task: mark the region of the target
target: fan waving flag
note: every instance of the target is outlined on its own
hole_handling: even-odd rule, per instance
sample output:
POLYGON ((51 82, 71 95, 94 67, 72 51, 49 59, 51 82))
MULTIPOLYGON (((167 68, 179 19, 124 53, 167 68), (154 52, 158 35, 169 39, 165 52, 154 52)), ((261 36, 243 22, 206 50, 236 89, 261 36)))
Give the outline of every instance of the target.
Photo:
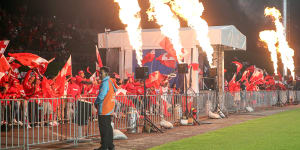
POLYGON ((176 61, 174 57, 172 57, 169 53, 165 53, 161 55, 157 58, 155 59, 161 62, 160 63, 170 68, 174 68, 175 70, 176 66, 176 61))
POLYGON ((8 53, 9 56, 13 57, 18 61, 25 66, 28 66, 30 68, 37 68, 41 74, 44 74, 46 71, 48 64, 54 60, 54 58, 49 61, 37 55, 30 53, 8 53))
POLYGON ((9 40, 2 40, 4 41, 0 41, 0 56, 4 53, 9 43, 9 40))
POLYGON ((152 72, 149 76, 149 77, 146 81, 146 83, 145 81, 147 87, 155 86, 153 87, 158 88, 159 88, 161 83, 163 83, 161 82, 167 78, 167 76, 162 74, 158 71, 154 71, 156 72, 152 72))
POLYGON ((55 95, 55 93, 52 89, 50 85, 49 80, 45 77, 43 77, 41 85, 43 86, 41 86, 43 93, 43 97, 46 98, 53 98, 55 95))
POLYGON ((259 81, 264 81, 264 79, 263 70, 258 68, 255 68, 253 73, 250 79, 251 84, 252 83, 256 83, 254 82, 262 83, 259 81))
POLYGON ((58 95, 61 96, 65 95, 64 94, 65 87, 66 77, 67 76, 72 76, 72 71, 71 56, 70 56, 68 60, 62 69, 55 78, 55 82, 54 85, 55 91, 58 91, 58 95))
POLYGON ((9 64, 3 54, 0 58, 0 79, 5 75, 6 71, 7 71, 11 68, 10 64, 9 64))
POLYGON ((150 52, 146 54, 142 61, 142 65, 143 65, 149 62, 152 62, 155 57, 155 50, 151 50, 150 52))
POLYGON ((237 67, 237 75, 239 72, 243 67, 244 66, 240 63, 236 61, 231 62, 234 63, 237 67))
POLYGON ((100 54, 98 50, 97 44, 96 46, 96 55, 98 63, 98 64, 100 68, 104 66, 103 65, 100 54))

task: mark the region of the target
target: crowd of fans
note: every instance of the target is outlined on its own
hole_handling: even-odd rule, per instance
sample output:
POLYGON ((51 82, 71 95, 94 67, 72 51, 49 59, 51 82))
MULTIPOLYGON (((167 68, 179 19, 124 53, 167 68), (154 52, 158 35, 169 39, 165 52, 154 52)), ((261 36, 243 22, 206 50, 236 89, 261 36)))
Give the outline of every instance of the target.
MULTIPOLYGON (((2 124, 11 123, 23 125, 24 120, 28 122, 28 127, 34 126, 38 122, 50 120, 55 120, 49 125, 57 125, 56 119, 62 119, 71 120, 74 116, 75 102, 83 97, 96 97, 99 91, 99 88, 101 81, 98 77, 93 76, 87 79, 83 71, 79 71, 77 76, 71 77, 67 77, 68 82, 66 82, 63 96, 59 96, 60 89, 56 83, 56 78, 52 79, 47 79, 41 75, 37 69, 31 69, 26 74, 24 78, 19 79, 13 75, 10 70, 5 76, 3 76, 0 81, 0 86, 1 112, 2 124), (39 106, 43 108, 43 114, 37 115, 39 106), (66 99, 59 100, 52 98, 57 98, 59 97, 65 97, 66 99), (67 114, 65 116, 65 110, 67 114)), ((143 95, 144 91, 143 82, 139 80, 135 80, 132 75, 124 81, 119 78, 117 74, 112 75, 112 80, 114 84, 118 89, 122 89, 126 92, 119 95, 143 95)), ((171 88, 167 78, 165 78, 158 88, 148 85, 147 95, 179 94, 179 90, 176 88, 176 84, 173 84, 171 88)), ((92 104, 93 100, 90 101, 92 104)))
POLYGON ((80 41, 86 38, 85 33, 77 28, 78 25, 74 23, 67 23, 61 20, 54 16, 52 17, 48 17, 36 15, 27 15, 28 11, 26 5, 21 5, 23 6, 17 7, 12 13, 0 7, 0 39, 4 40, 6 39, 11 41, 8 48, 11 52, 31 52, 39 54, 42 53, 47 53, 48 56, 55 57, 67 55, 67 58, 70 54, 70 43, 74 40, 80 41))

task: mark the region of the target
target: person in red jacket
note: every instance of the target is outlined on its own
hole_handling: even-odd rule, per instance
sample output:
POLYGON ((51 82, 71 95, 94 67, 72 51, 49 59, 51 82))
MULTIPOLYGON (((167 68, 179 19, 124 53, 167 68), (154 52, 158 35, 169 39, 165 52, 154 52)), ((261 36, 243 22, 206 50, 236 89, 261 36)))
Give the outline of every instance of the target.
POLYGON ((23 82, 23 87, 26 95, 26 99, 28 99, 32 97, 33 97, 34 91, 35 91, 34 84, 36 77, 35 75, 31 75, 32 71, 33 70, 29 70, 26 74, 23 82))
POLYGON ((76 78, 74 77, 72 77, 69 82, 67 92, 68 97, 72 97, 72 99, 69 99, 67 102, 67 115, 69 121, 70 119, 70 122, 73 118, 74 119, 75 106, 75 102, 80 96, 80 88, 76 83, 76 78))
POLYGON ((88 79, 85 78, 85 75, 83 71, 81 69, 78 73, 78 75, 76 77, 76 84, 79 85, 80 89, 80 94, 86 94, 85 92, 86 84, 92 84, 92 82, 88 79))
POLYGON ((125 84, 125 86, 121 87, 125 89, 126 89, 130 96, 131 95, 136 95, 136 90, 133 82, 133 78, 129 78, 125 84))
MULTIPOLYGON (((25 115, 28 119, 32 126, 36 121, 37 116, 35 112, 37 112, 38 106, 36 102, 32 99, 30 98, 34 98, 35 91, 36 89, 35 85, 36 79, 37 74, 31 70, 29 70, 26 74, 23 83, 23 87, 26 95, 25 99, 26 99, 24 103, 25 115)), ((30 124, 29 126, 28 124, 28 128, 31 128, 30 124)))
POLYGON ((20 108, 21 102, 20 98, 23 98, 21 97, 25 95, 21 93, 22 91, 21 87, 20 86, 19 81, 18 79, 14 79, 12 83, 12 86, 8 89, 7 94, 10 99, 17 99, 19 100, 15 100, 11 101, 11 109, 13 110, 12 113, 13 113, 12 116, 12 120, 13 122, 11 123, 20 124, 18 125, 23 125, 23 123, 21 121, 20 108))
MULTIPOLYGON (((11 109, 9 100, 2 100, 1 103, 1 116, 4 116, 0 118, 2 118, 1 123, 2 124, 10 123, 11 120, 10 107, 11 109)), ((9 97, 7 93, 9 89, 10 85, 8 83, 4 83, 1 89, 1 93, 3 94, 1 94, 3 99, 9 99, 9 97)))

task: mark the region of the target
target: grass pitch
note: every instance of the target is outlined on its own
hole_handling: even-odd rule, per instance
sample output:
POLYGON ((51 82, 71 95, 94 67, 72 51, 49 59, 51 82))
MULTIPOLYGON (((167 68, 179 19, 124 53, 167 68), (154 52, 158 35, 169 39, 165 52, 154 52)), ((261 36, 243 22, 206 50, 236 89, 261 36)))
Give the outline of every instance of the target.
POLYGON ((252 120, 236 125, 231 126, 214 131, 173 142, 172 142, 152 148, 150 150, 172 150, 176 149, 193 150, 300 150, 300 109, 296 109, 257 119, 252 120))

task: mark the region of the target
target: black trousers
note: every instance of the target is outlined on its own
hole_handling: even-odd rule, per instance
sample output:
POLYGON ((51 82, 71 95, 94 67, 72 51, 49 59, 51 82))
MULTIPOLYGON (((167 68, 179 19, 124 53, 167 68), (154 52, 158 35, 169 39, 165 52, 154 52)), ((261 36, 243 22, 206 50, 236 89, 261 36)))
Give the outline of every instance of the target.
POLYGON ((40 112, 39 114, 38 109, 39 105, 35 102, 28 102, 28 115, 29 121, 33 127, 34 125, 35 127, 35 122, 36 124, 39 120, 40 122, 40 116, 39 118, 40 112))
POLYGON ((98 115, 98 121, 99 127, 101 138, 101 147, 110 149, 114 148, 113 139, 113 130, 111 124, 111 117, 113 116, 109 115, 98 115))

